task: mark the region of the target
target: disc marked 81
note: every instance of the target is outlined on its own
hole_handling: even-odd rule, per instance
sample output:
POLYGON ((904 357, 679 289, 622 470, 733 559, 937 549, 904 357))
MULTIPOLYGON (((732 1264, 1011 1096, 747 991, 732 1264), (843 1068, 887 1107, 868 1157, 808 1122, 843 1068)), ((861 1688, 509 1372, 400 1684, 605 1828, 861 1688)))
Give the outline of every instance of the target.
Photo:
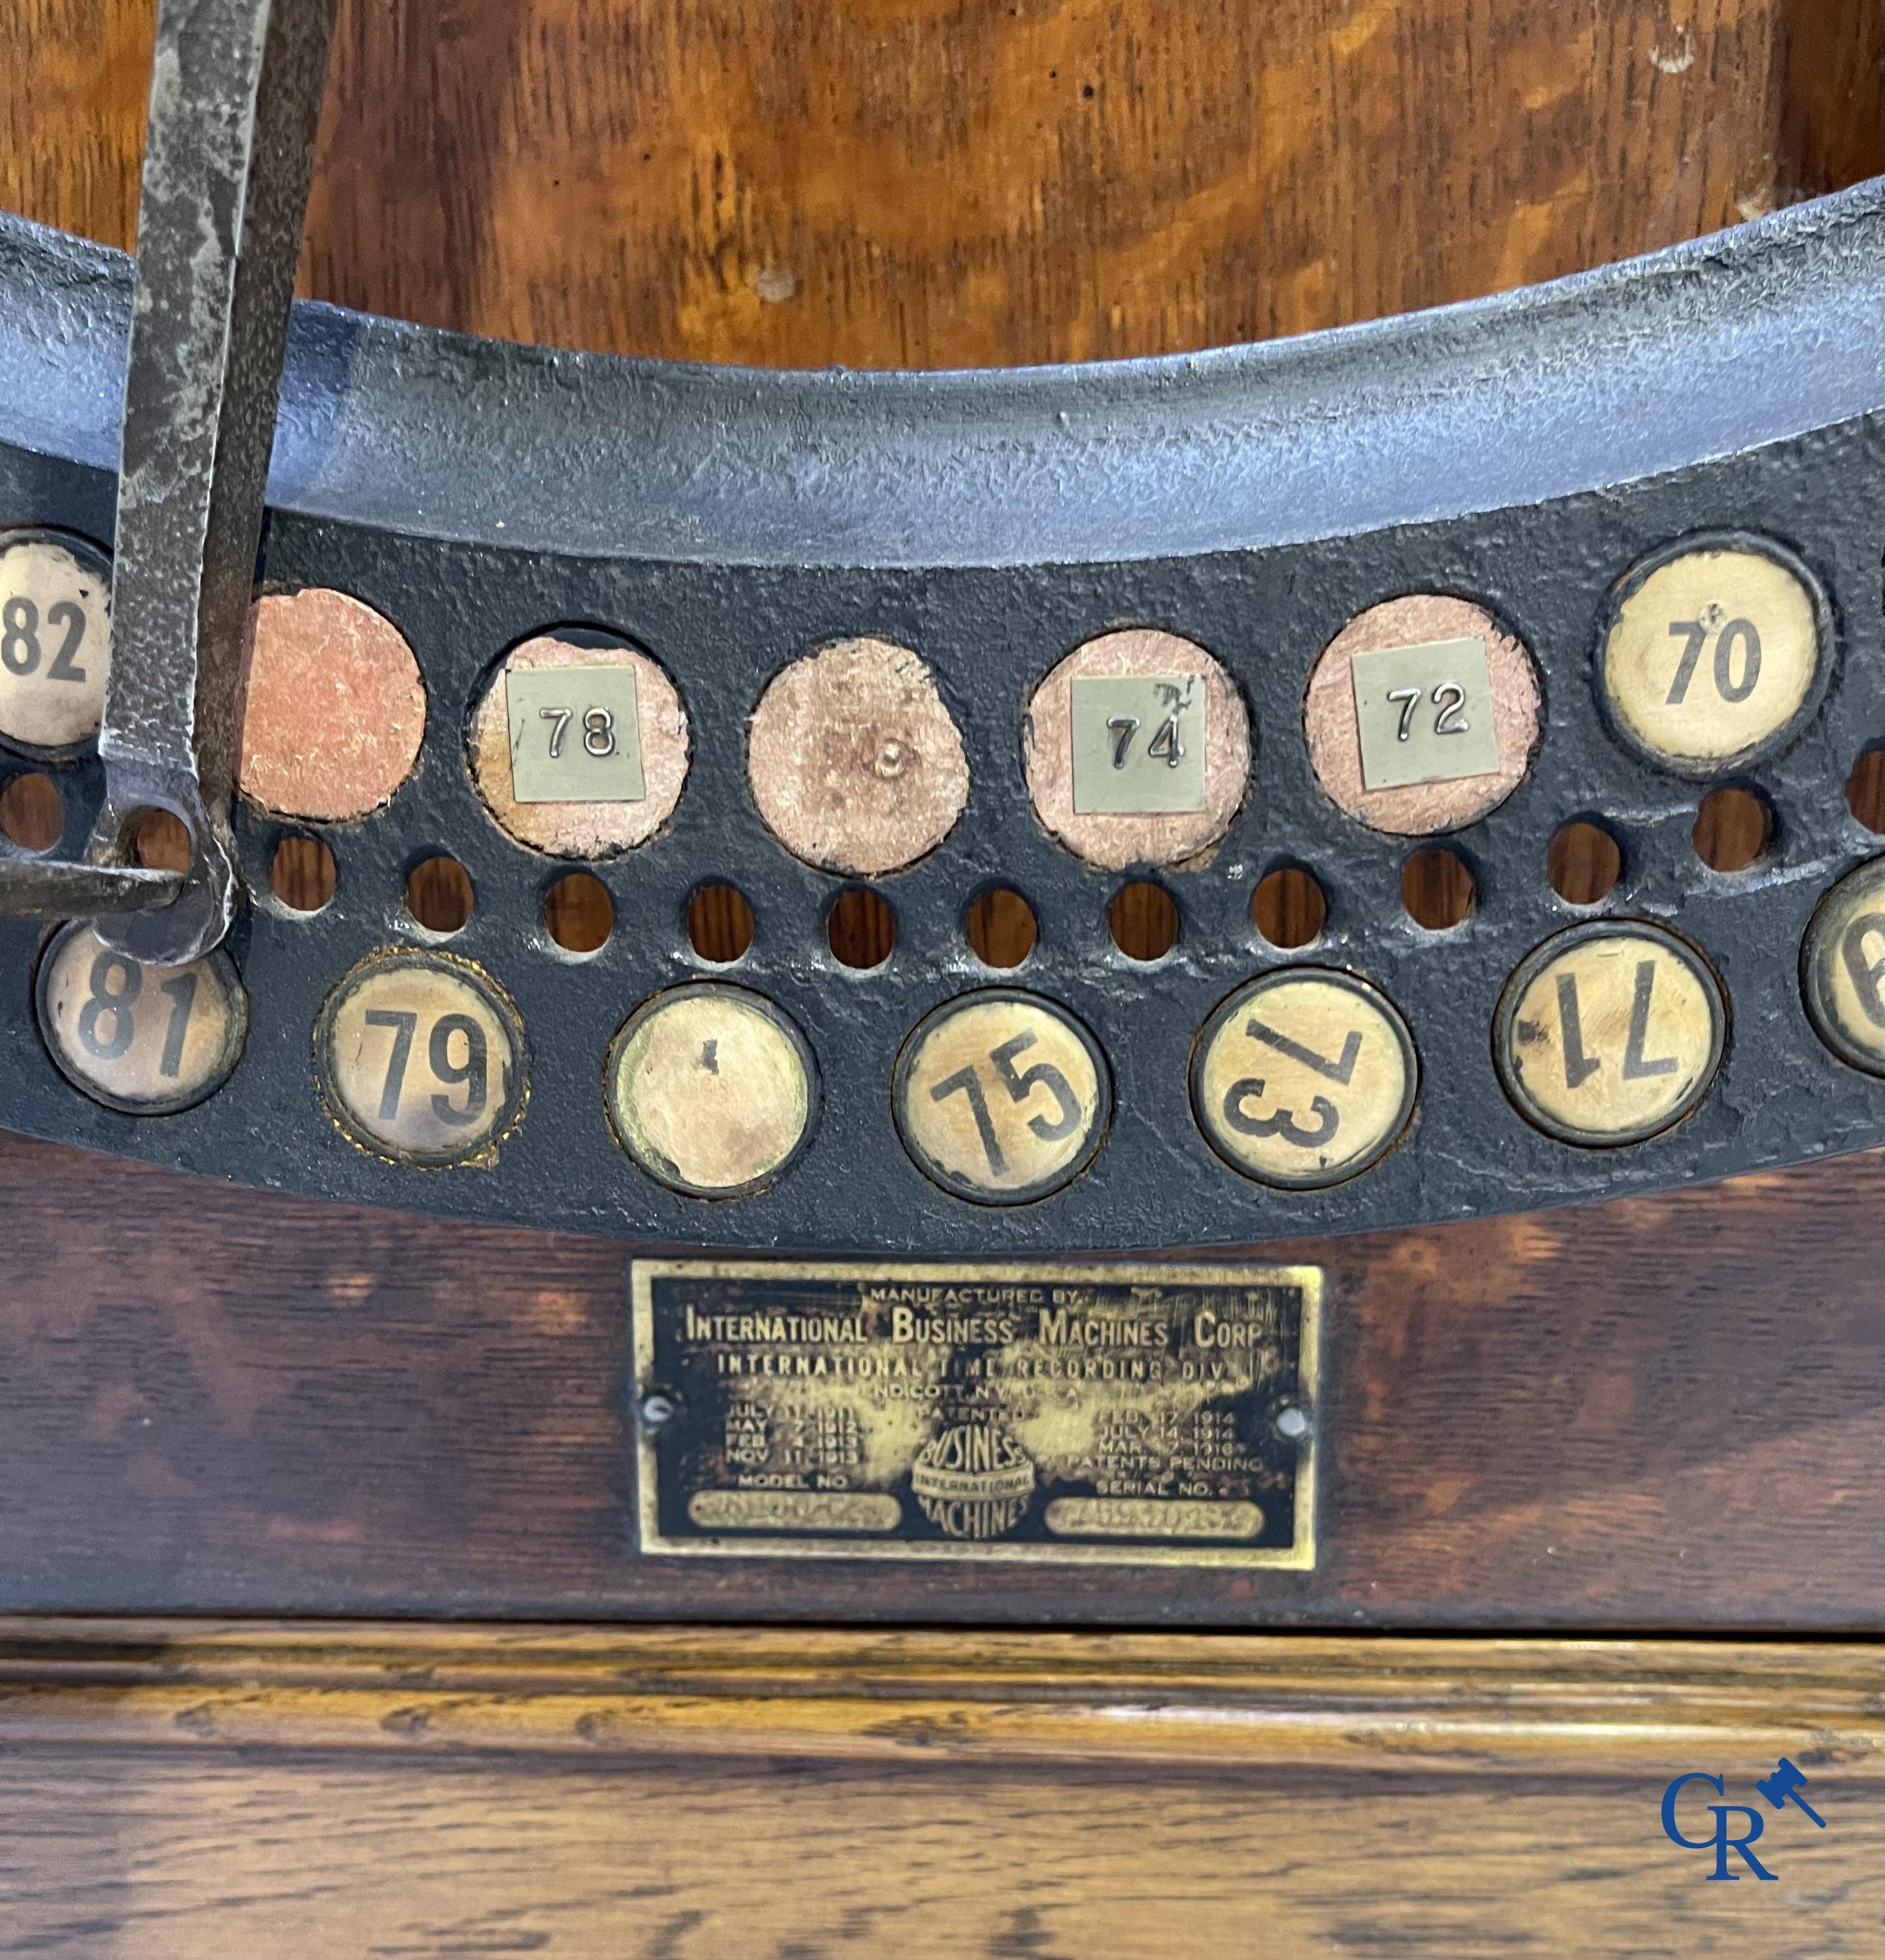
POLYGON ((40 1033, 56 1066, 78 1089, 103 1106, 135 1116, 172 1114, 205 1100, 226 1081, 240 1056, 250 1018, 247 996, 228 953, 221 950, 177 966, 143 963, 107 947, 88 922, 75 921, 61 929, 42 957, 35 996, 40 1033))

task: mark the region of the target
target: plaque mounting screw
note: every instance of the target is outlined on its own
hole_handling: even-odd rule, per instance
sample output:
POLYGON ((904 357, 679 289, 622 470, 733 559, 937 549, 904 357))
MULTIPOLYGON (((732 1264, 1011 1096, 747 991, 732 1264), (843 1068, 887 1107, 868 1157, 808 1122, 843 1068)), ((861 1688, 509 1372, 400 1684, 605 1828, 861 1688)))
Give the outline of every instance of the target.
POLYGON ((1286 1440, 1294 1441, 1305 1437, 1310 1427, 1309 1417, 1303 1409, 1295 1405, 1288 1405, 1279 1410, 1274 1419, 1274 1426, 1278 1433, 1286 1440))
POLYGON ((670 1422, 678 1412, 678 1403, 670 1395, 654 1392, 645 1396, 639 1404, 638 1415, 644 1427, 651 1430, 659 1429, 670 1422))

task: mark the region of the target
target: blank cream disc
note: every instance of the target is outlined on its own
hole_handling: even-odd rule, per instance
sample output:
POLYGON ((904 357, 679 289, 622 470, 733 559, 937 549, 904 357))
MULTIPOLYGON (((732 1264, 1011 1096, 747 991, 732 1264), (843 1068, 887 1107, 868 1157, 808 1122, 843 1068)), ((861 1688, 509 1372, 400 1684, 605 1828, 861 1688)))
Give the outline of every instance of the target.
POLYGON ((691 1197, 721 1198, 746 1195, 772 1182, 808 1141, 817 1108, 817 1076, 808 1044, 782 1010, 750 990, 705 982, 673 989, 646 1002, 619 1030, 611 1045, 603 1076, 608 1112, 619 1141, 636 1163, 660 1182, 691 1197))

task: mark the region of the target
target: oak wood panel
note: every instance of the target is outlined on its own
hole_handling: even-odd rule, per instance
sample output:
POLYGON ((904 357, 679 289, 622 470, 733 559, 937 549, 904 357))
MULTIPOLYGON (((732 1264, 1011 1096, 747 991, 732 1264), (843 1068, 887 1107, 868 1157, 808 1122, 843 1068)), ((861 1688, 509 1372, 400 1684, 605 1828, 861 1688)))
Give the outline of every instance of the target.
POLYGON ((75 1151, 0 1138, 0 1214, 10 1221, 11 1286, 0 1298, 0 1609, 364 1613, 537 1617, 1006 1620, 1629 1628, 1876 1627, 1885 1598, 1876 1156, 1564 1211, 1265 1249, 1326 1265, 1320 1569, 1308 1574, 853 1567, 838 1561, 642 1559, 635 1551, 625 1408, 627 1248, 609 1241, 480 1227, 259 1194, 75 1151))
POLYGON ((23 1618, 0 1618, 0 1745, 103 1746, 540 1755, 810 1756, 868 1761, 1075 1761, 1481 1774, 1657 1768, 1676 1750, 1724 1758, 1797 1751, 1816 1775, 1874 1780, 1885 1774, 1885 1650, 1861 1644, 1422 1637, 734 1628, 702 1624, 653 1628, 23 1618))
POLYGON ((750 1632, 203 1626, 65 1621, 0 1629, 0 1951, 116 1960, 508 1953, 695 1960, 806 1960, 853 1954, 1189 1960, 1299 1952, 1477 1956, 1871 1955, 1880 1911, 1880 1656, 1875 1650, 1702 1643, 750 1632), (1661 1836, 1657 1811, 1671 1776, 1706 1762, 1740 1799, 1781 1753, 1800 1762, 1827 1829, 1777 1815, 1760 1841, 1779 1882, 1707 1883, 1708 1854, 1680 1852, 1661 1836))
MULTIPOLYGON (((1498 290, 1662 245, 1877 170, 1882 165, 1878 12, 1872 0, 1621 0, 1576 8, 1555 0, 1021 0, 999 7, 941 0, 347 0, 337 38, 301 282, 312 295, 484 332, 653 355, 768 363, 945 365, 1166 352, 1331 325, 1498 290)), ((0 204, 119 244, 132 240, 152 9, 149 0, 21 0, 0 13, 0 204)))

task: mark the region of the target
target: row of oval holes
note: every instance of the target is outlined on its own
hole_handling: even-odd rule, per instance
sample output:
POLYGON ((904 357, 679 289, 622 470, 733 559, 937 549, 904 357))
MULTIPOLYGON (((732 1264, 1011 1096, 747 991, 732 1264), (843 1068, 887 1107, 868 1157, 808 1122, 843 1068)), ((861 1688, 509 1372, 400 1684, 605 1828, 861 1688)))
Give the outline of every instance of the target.
MULTIPOLYGON (((1699 857, 1718 872, 1737 872, 1755 861, 1772 835, 1772 812, 1752 792, 1731 786, 1704 798, 1691 835, 1699 857)), ((1470 868, 1452 851, 1436 846, 1415 852, 1403 864, 1400 892, 1407 914, 1426 930, 1444 932, 1463 923, 1474 910, 1477 891, 1470 868)), ((1549 845, 1547 872, 1554 889, 1569 903, 1594 904, 1607 895, 1622 874, 1622 855, 1614 838, 1598 826, 1580 820, 1562 826, 1549 845)), ((1308 945, 1320 932, 1327 913, 1323 889, 1308 870, 1290 866, 1269 873, 1253 892, 1251 919, 1264 940, 1285 950, 1308 945)), ((1137 961, 1157 960, 1177 946, 1180 928, 1177 904, 1163 886, 1144 880, 1123 886, 1109 905, 1109 930, 1119 951, 1137 961)), ((570 872, 551 887, 544 900, 545 928, 556 945, 576 954, 597 951, 612 934, 615 912, 607 888, 589 873, 570 872)), ((1037 936, 1034 912, 1021 893, 1001 887, 977 898, 964 917, 965 937, 979 959, 994 969, 1014 968, 1026 959, 1037 936)), ((857 888, 841 894, 827 915, 827 937, 833 956, 848 967, 869 970, 887 959, 896 941, 895 912, 877 892, 857 888)), ((753 915, 746 897, 734 886, 718 883, 696 891, 686 924, 693 950, 705 960, 723 964, 740 958, 753 937, 753 915)), ((406 880, 406 907, 419 924, 443 936, 459 931, 470 919, 475 902, 470 877, 455 859, 441 855, 416 866, 406 880)), ((332 899, 337 873, 331 849, 318 837, 289 834, 279 840, 270 867, 271 890, 290 909, 311 914, 332 899)), ((49 776, 27 772, 0 786, 0 832, 23 849, 47 850, 57 842, 62 826, 62 798, 49 776)), ((1885 832, 1885 747, 1863 752, 1845 785, 1848 807, 1867 829, 1885 832)), ((149 867, 185 868, 188 835, 173 816, 147 811, 137 833, 136 856, 149 867)))

